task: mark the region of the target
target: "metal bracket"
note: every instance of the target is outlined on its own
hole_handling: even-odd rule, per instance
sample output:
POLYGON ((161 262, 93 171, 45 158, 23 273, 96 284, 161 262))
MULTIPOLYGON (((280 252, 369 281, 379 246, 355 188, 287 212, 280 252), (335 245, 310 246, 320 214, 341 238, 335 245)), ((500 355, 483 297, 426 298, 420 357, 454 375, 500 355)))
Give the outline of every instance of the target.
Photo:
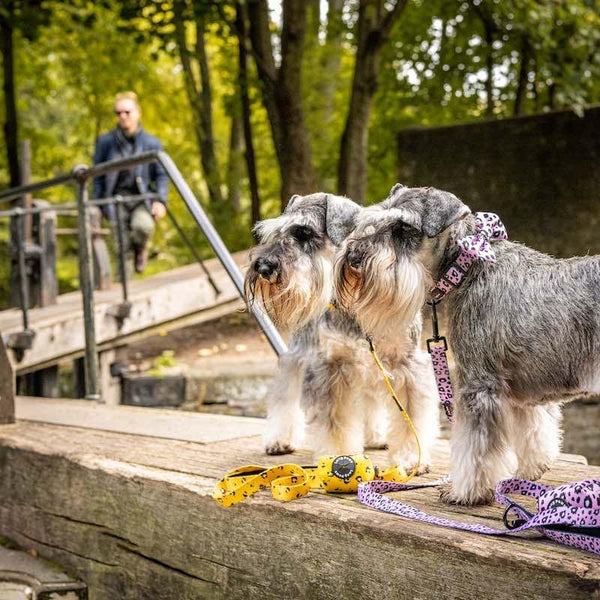
POLYGON ((12 333, 7 336, 6 346, 12 349, 14 352, 17 362, 21 361, 25 355, 25 351, 29 350, 33 347, 33 343, 36 335, 35 331, 30 329, 26 329, 16 333, 12 333))
POLYGON ((125 301, 110 307, 107 310, 107 314, 114 317, 118 322, 119 328, 123 325, 124 321, 129 317, 131 313, 132 303, 128 301, 125 301))

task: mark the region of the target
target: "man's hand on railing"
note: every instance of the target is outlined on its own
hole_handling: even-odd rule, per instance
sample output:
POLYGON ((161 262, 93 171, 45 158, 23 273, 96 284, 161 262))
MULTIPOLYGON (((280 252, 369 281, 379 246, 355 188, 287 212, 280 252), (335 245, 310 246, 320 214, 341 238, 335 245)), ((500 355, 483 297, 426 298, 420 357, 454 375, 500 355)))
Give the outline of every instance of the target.
POLYGON ((153 201, 152 206, 152 215, 158 220, 162 219, 166 214, 166 209, 165 204, 159 201, 153 201))

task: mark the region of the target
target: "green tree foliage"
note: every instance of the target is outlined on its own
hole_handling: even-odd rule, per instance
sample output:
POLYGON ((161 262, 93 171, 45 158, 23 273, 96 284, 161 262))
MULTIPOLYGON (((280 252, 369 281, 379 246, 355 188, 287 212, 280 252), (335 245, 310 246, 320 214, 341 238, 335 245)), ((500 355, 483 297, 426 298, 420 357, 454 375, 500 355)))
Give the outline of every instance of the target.
POLYGON ((375 102, 371 124, 369 159, 369 199, 374 202, 386 194, 390 186, 390 174, 396 171, 395 133, 400 129, 413 126, 439 126, 491 118, 504 118, 519 114, 532 114, 558 109, 571 109, 580 114, 584 106, 600 101, 600 87, 597 82, 600 71, 600 9, 596 2, 585 0, 467 0, 453 3, 442 0, 412 0, 385 51, 379 89, 375 102), (488 111, 487 61, 490 51, 492 59, 492 112, 488 111), (491 48, 486 44, 484 18, 489 22, 492 35, 491 48), (521 94, 520 110, 515 110, 518 95, 521 94))
MULTIPOLYGON (((44 0, 44 19, 37 25, 35 38, 25 35, 24 19, 14 26, 15 69, 20 138, 32 140, 34 181, 65 171, 78 163, 90 163, 96 136, 114 126, 112 100, 116 92, 131 89, 140 96, 144 127, 159 137, 219 227, 220 232, 233 250, 251 245, 250 204, 245 166, 238 170, 240 209, 219 222, 218 207, 210 202, 182 62, 175 35, 173 1, 185 4, 185 30, 191 52, 195 47, 197 18, 203 18, 205 47, 211 86, 214 147, 223 203, 228 196, 232 120, 239 111, 238 42, 234 25, 236 3, 232 0, 132 0, 72 1, 44 0)), ((580 110, 600 99, 599 71, 600 11, 596 0, 408 0, 401 17, 389 33, 389 40, 381 50, 379 76, 370 119, 367 202, 377 201, 386 195, 397 175, 396 134, 399 129, 412 126, 436 126, 561 109, 580 110)), ((341 139, 348 113, 357 44, 358 0, 309 0, 302 58, 301 95, 312 161, 320 188, 335 193, 341 139)), ((263 218, 279 213, 280 172, 254 59, 248 61, 252 124, 263 218)), ((154 244, 159 253, 148 272, 192 261, 192 256, 167 221, 161 222, 154 244)), ((170 193, 172 210, 196 246, 207 256, 207 245, 174 193, 170 193)), ((274 63, 279 68, 283 1, 269 0, 274 63)), ((74 191, 68 187, 43 195, 52 200, 72 200, 74 191)), ((0 153, 0 183, 9 184, 6 154, 0 153)), ((196 77, 202 76, 197 65, 193 66, 196 77)))

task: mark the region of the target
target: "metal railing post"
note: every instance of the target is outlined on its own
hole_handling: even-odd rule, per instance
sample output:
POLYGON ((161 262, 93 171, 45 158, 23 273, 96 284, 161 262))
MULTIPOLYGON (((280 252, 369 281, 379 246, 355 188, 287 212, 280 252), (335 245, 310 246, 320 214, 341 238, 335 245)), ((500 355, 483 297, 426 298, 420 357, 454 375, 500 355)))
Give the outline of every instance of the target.
POLYGON ((17 264, 20 300, 22 312, 23 328, 26 332, 29 328, 28 312, 29 308, 29 288, 26 269, 24 229, 24 216, 21 208, 15 210, 16 229, 17 257, 17 264))
POLYGON ((118 252, 118 257, 119 273, 121 281, 123 294, 123 301, 128 303, 128 284, 125 260, 125 256, 127 249, 125 246, 123 226, 123 219, 121 197, 117 196, 117 202, 115 203, 117 232, 118 252))
POLYGON ((79 270, 80 288, 82 293, 85 337, 85 399, 100 401, 99 370, 99 365, 96 341, 95 328, 93 288, 93 259, 91 245, 90 220, 87 208, 88 195, 87 190, 87 179, 85 175, 88 167, 78 166, 72 170, 77 182, 78 235, 79 243, 79 270))
MULTIPOLYGON (((157 151, 158 161, 163 167, 200 228, 223 266, 228 273, 240 296, 245 299, 244 282, 244 277, 218 233, 202 209, 198 201, 169 155, 162 151, 157 151)), ((251 309, 254 316, 276 354, 280 356, 287 351, 287 347, 281 336, 268 316, 256 305, 252 304, 251 309)))

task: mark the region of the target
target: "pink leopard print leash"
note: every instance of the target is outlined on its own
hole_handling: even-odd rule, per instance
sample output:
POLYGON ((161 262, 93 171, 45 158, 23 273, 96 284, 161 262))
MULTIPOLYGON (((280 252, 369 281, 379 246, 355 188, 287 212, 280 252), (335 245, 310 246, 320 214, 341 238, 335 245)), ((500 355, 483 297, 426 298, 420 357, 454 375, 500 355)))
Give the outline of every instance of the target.
POLYGON ((495 529, 481 524, 457 522, 428 514, 410 505, 384 495, 387 492, 396 492, 438 486, 446 481, 439 481, 420 484, 416 483, 402 484, 384 481, 374 481, 359 484, 358 497, 359 502, 372 508, 422 522, 483 534, 498 536, 517 533, 533 528, 554 541, 569 546, 600 554, 600 481, 591 479, 564 484, 555 488, 535 482, 517 479, 508 479, 498 483, 495 490, 496 501, 505 507, 503 520, 507 529, 503 530, 495 529), (538 513, 534 514, 506 496, 509 494, 528 496, 538 499, 538 513))

